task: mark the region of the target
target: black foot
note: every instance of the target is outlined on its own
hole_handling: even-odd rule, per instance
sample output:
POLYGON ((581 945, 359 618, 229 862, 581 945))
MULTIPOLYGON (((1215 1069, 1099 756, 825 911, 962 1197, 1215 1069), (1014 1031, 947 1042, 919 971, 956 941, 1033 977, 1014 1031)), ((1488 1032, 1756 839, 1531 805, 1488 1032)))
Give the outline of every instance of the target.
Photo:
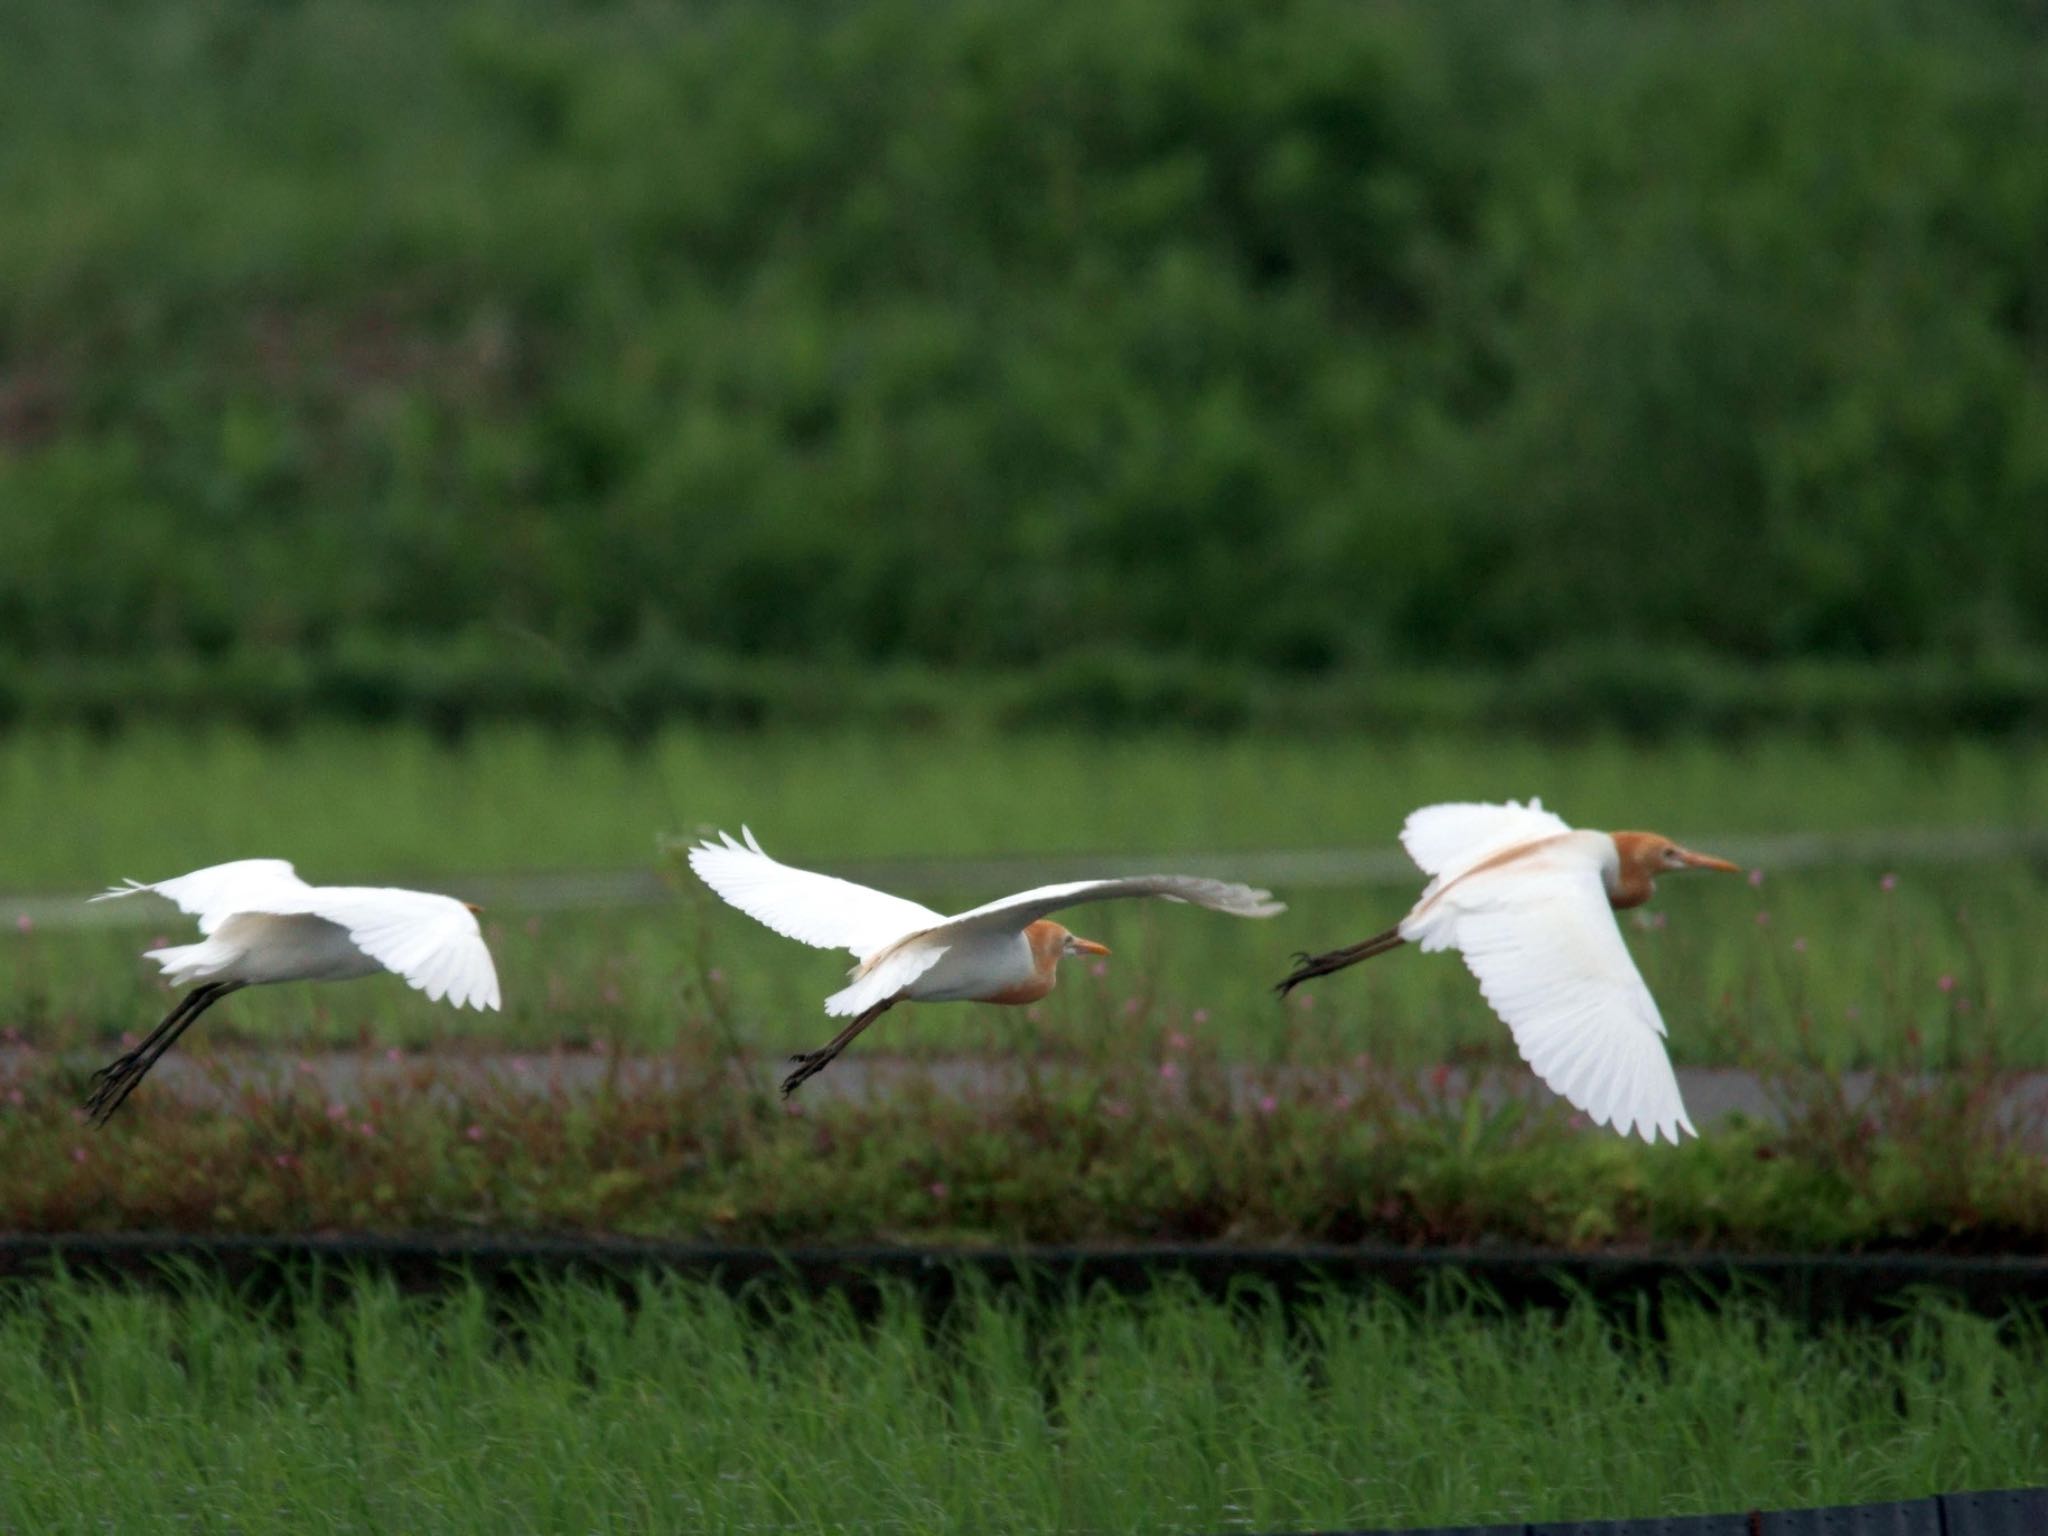
POLYGON ((788 1059, 797 1065, 797 1069, 783 1079, 780 1090, 785 1100, 809 1078, 815 1075, 836 1058, 837 1051, 819 1050, 794 1054, 788 1059))
POLYGON ((118 1058, 93 1074, 90 1080, 93 1085, 84 1105, 91 1123, 101 1127, 122 1103, 148 1069, 139 1050, 118 1058))

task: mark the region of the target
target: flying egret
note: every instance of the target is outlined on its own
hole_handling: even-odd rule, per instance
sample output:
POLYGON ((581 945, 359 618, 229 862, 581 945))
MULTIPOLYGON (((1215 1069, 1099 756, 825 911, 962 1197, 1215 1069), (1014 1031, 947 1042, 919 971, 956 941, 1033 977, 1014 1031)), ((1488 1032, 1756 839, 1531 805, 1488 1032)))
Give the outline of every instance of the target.
POLYGON ((1544 1082, 1596 1122, 1654 1143, 1660 1133, 1676 1144, 1682 1131, 1694 1135, 1663 1041, 1666 1031, 1654 1000, 1631 959, 1611 912, 1647 902, 1659 874, 1689 869, 1736 871, 1737 865, 1683 848, 1659 833, 1574 830, 1533 797, 1528 804, 1452 803, 1424 807, 1408 816, 1400 838, 1410 857, 1431 879, 1418 902, 1397 926, 1350 947, 1298 958, 1297 968, 1277 986, 1280 992, 1412 942, 1427 953, 1453 947, 1461 953, 1487 1001, 1510 1028, 1520 1053, 1544 1082))
POLYGON ((820 948, 849 950, 857 959, 849 985, 826 999, 826 1014, 853 1020, 821 1049, 792 1056, 797 1067, 781 1084, 785 1097, 835 1059, 860 1033, 897 1002, 965 1000, 1017 1005, 1035 1002, 1054 988, 1059 960, 1068 955, 1107 955, 1107 946, 1074 935, 1047 916, 1065 907, 1124 897, 1157 896, 1245 917, 1269 917, 1285 910, 1267 891, 1201 877, 1166 875, 1076 881, 1033 889, 949 917, 913 902, 845 880, 787 866, 768 856, 743 826, 744 844, 724 833, 689 850, 691 867, 719 897, 783 936, 820 948))
POLYGON ((202 942, 146 951, 173 984, 198 983, 140 1045, 96 1073, 86 1107, 96 1123, 104 1123, 184 1031, 216 1001, 245 986, 300 980, 341 980, 390 971, 433 1000, 496 1011, 501 1005, 498 977, 470 905, 446 896, 392 888, 315 887, 300 880, 289 861, 248 858, 151 884, 129 881, 91 899, 97 901, 148 893, 161 895, 198 919, 202 942))

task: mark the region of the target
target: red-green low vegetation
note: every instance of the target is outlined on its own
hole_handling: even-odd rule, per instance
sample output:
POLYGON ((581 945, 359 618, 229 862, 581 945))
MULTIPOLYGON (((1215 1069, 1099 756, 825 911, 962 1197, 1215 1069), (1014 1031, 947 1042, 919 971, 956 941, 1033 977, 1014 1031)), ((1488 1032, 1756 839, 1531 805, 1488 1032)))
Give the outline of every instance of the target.
POLYGON ((2048 1252, 2048 1175, 2035 1116, 2019 1114, 1988 1067, 1928 1078, 1892 1075, 1854 1104, 1824 1074, 1786 1066, 1776 1079, 1784 1123, 1729 1119, 1683 1147, 1649 1147, 1576 1122, 1536 1090, 1501 1105, 1459 1095, 1455 1079, 1359 1069, 1339 1086, 1298 1073, 1252 1083, 1198 1045, 1131 1039, 1117 1053, 1026 1072, 1019 1087, 971 1093, 912 1073, 897 1092, 859 1101, 820 1096, 785 1106, 719 1053, 668 1058, 664 1075, 621 1072, 612 1087, 573 1092, 498 1085, 428 1063, 336 1102, 307 1074, 206 1107, 152 1082, 101 1132, 80 1121, 80 1066, 26 1054, 0 1086, 0 1226, 19 1232, 142 1230, 281 1233, 341 1230, 596 1233, 751 1243, 1176 1241, 1554 1245, 1578 1250, 1930 1248, 1958 1252, 2048 1252))

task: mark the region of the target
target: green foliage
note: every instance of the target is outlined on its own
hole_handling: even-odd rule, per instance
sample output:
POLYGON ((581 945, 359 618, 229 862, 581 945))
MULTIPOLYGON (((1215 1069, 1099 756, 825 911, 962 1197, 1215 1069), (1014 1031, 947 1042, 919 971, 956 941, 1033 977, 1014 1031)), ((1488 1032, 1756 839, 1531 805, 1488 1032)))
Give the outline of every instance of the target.
POLYGON ((836 1300, 780 1295, 738 1300, 701 1285, 649 1279, 625 1297, 591 1284, 545 1284, 513 1311, 476 1286, 423 1298, 363 1278, 268 1313, 199 1282, 167 1295, 58 1282, 16 1290, 0 1310, 0 1411, 11 1428, 0 1449, 10 1516, 36 1532, 298 1531, 500 1533, 684 1530, 1055 1532, 1322 1529, 1680 1514, 1894 1498, 2038 1482, 2048 1413, 2048 1349, 2037 1321, 1988 1322, 1920 1297, 1892 1323, 1807 1333, 1762 1307, 1669 1301, 1661 1333, 1576 1305, 1561 1317, 1503 1315, 1484 1297, 1445 1297, 1422 1306, 1335 1296, 1288 1314, 1255 1289, 1218 1302, 1171 1287, 1138 1299, 975 1294, 936 1324, 898 1290, 867 1320, 836 1300))
POLYGON ((800 713, 814 668, 970 668, 991 676, 1053 666, 1018 710, 1117 720, 1129 709, 1252 720, 1273 680, 1324 679, 1353 699, 1393 667, 1518 668, 1561 716, 1635 721, 1641 695, 1742 693, 1745 666, 1814 657, 1938 666, 1935 719, 1993 726, 2042 717, 2048 621, 2048 164, 2013 149, 2048 135, 2048 40, 2023 8, 1999 5, 1507 6, 1162 0, 689 6, 139 4, 116 24, 62 0, 27 0, 0 25, 0 644, 14 710, 117 716, 159 688, 244 718, 582 712, 519 633, 541 635, 645 716, 800 713))

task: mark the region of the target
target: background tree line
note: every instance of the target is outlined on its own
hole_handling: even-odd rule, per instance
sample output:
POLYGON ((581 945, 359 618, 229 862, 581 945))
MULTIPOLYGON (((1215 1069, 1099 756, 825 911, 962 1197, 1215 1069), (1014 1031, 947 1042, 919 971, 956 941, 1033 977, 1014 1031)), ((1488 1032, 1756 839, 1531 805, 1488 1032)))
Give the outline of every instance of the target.
POLYGON ((860 704, 938 714, 963 670, 1020 718, 1501 711, 1572 720, 1708 713, 2012 726, 2048 710, 2048 23, 2034 4, 1359 4, 1352 0, 1148 0, 642 4, 132 1, 117 17, 57 0, 18 0, 0 28, 0 713, 115 718, 152 702, 259 716, 592 712, 776 716, 860 704))

